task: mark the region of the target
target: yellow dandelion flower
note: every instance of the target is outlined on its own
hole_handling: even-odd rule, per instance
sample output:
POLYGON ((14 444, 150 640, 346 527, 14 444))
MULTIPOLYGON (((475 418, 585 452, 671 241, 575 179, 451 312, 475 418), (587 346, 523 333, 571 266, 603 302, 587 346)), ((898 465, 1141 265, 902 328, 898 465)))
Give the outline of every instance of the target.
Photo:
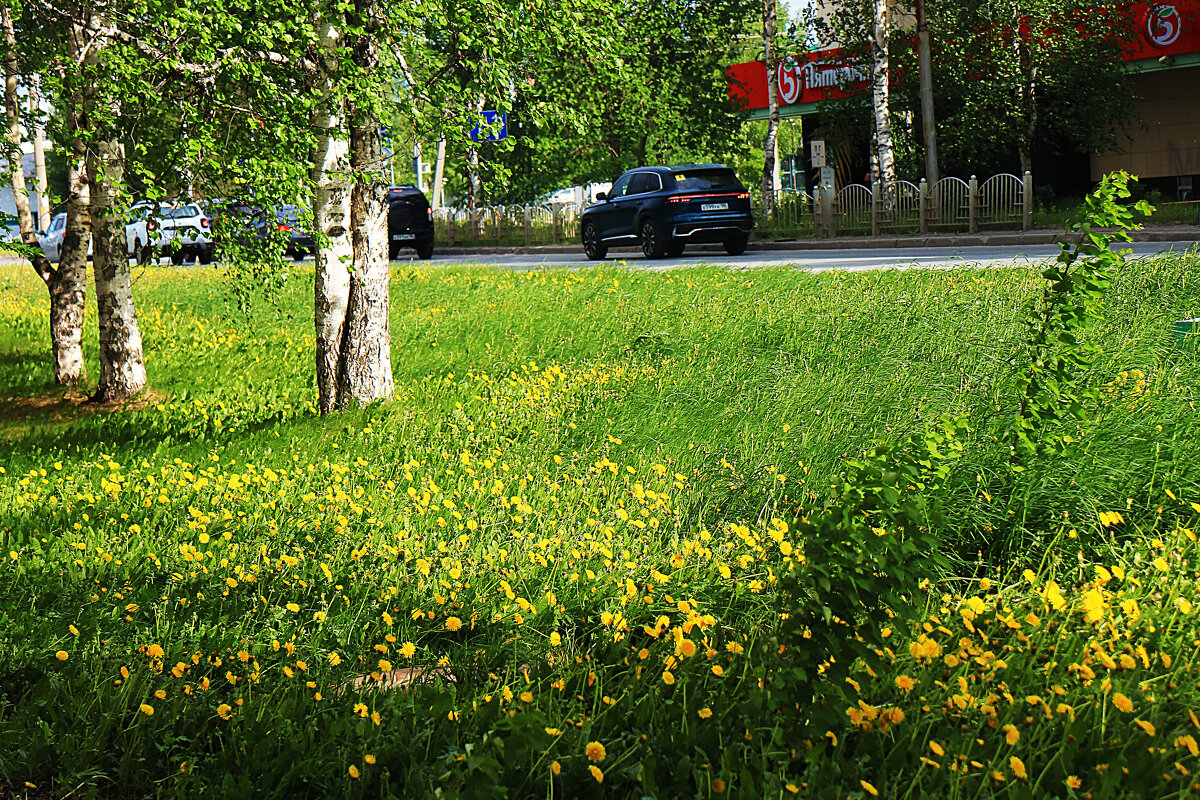
POLYGON ((399 649, 399 652, 402 657, 411 659, 415 653, 416 649, 415 645, 411 642, 404 642, 399 649))
POLYGON ((336 666, 340 664, 342 659, 339 654, 335 651, 329 653, 328 658, 331 665, 336 666))
POLYGON ((60 650, 55 653, 56 658, 61 661, 65 661, 69 658, 69 654, 66 651, 60 650))
POLYGON ((590 761, 597 762, 602 762, 606 757, 606 751, 602 743, 595 741, 587 743, 585 750, 585 754, 590 761))
POLYGON ((165 700, 167 696, 165 690, 160 689, 155 691, 154 695, 157 699, 161 700, 165 700))
POLYGON ((1134 723, 1144 731, 1147 735, 1152 737, 1156 735, 1156 728, 1152 723, 1135 718, 1134 723))
POLYGON ((716 676, 719 677, 723 676, 724 672, 722 665, 713 665, 711 668, 712 673, 716 676))
POLYGON ((372 754, 367 754, 363 757, 366 764, 373 765, 376 763, 376 757, 372 754))
POLYGON ((874 797, 879 795, 879 793, 875 786, 868 782, 860 779, 860 783, 863 789, 869 794, 874 797))
POLYGON ((148 647, 146 652, 149 657, 156 658, 162 658, 164 655, 164 650, 159 644, 153 644, 148 647))
POLYGON ((1005 724, 1002 729, 1005 735, 1006 741, 1010 746, 1016 744, 1020 737, 1020 734, 1017 728, 1011 724, 1005 724))
POLYGON ((560 646, 562 642, 561 635, 557 632, 552 632, 550 635, 550 642, 551 646, 556 647, 560 646))
POLYGON ((148 716, 153 716, 154 712, 153 706, 144 703, 139 706, 139 710, 148 716))
POLYGON ((357 779, 360 775, 359 771, 355 765, 350 765, 348 769, 348 773, 352 779, 357 779))
POLYGON ((701 719, 707 719, 711 717, 713 713, 711 708, 706 707, 699 710, 698 714, 701 719))
POLYGON ((285 605, 287 610, 291 612, 296 613, 300 611, 300 606, 294 602, 290 602, 285 605))
POLYGON ((589 765, 588 769, 593 777, 598 783, 602 783, 604 778, 604 774, 602 770, 593 764, 594 765, 589 765))
POLYGON ((1133 711, 1133 704, 1131 700, 1121 692, 1115 692, 1112 697, 1113 704, 1120 710, 1127 713, 1133 711))
POLYGON ((534 697, 532 693, 527 691, 528 692, 524 692, 520 695, 520 699, 522 702, 529 703, 533 702, 534 697))
POLYGON ((1078 776, 1072 775, 1067 777, 1065 782, 1068 787, 1072 789, 1079 789, 1082 785, 1082 780, 1078 776))
POLYGON ((726 783, 722 778, 717 778, 712 781, 711 785, 713 792, 719 794, 724 792, 726 788, 726 783))
POLYGON ((218 715, 223 719, 228 720, 231 716, 232 707, 224 703, 218 704, 217 711, 218 715))
POLYGON ((381 659, 378 663, 379 670, 382 672, 389 672, 392 670, 393 666, 390 661, 385 659, 381 659))
POLYGON ((1022 760, 1016 756, 1012 756, 1010 759, 1010 767, 1015 776, 1022 779, 1027 779, 1027 770, 1022 760))
POLYGON ((910 691, 915 687, 916 683, 911 677, 903 674, 895 678, 895 684, 901 691, 906 692, 910 691))
POLYGON ((664 671, 662 675, 662 679, 665 684, 669 685, 673 685, 675 682, 675 678, 673 674, 669 671, 664 671))
POLYGON ((561 763, 555 759, 551 764, 550 767, 552 774, 557 775, 561 774, 561 763))
POLYGON ((1169 569, 1169 564, 1161 557, 1159 557, 1154 560, 1153 565, 1156 569, 1162 572, 1167 572, 1169 569))
POLYGON ((944 748, 936 741, 929 741, 929 749, 936 755, 940 757, 945 754, 944 748))
POLYGON ((457 617, 449 617, 445 622, 445 627, 452 632, 458 631, 462 626, 462 621, 457 617))

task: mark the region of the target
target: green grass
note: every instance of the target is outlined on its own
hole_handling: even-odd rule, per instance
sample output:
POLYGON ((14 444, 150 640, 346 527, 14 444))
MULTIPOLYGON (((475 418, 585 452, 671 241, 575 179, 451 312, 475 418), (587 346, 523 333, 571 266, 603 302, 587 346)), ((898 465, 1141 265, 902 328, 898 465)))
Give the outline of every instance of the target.
POLYGON ((149 269, 135 286, 153 399, 108 413, 75 407, 49 384, 44 290, 28 268, 0 267, 0 509, 0 793, 93 796, 281 795, 510 796, 784 796, 880 792, 885 796, 1072 793, 1066 779, 1079 774, 1083 791, 1181 797, 1189 785, 1173 764, 1200 768, 1186 741, 1194 693, 1194 501, 1200 499, 1195 355, 1173 351, 1169 326, 1200 306, 1195 253, 1131 262, 1118 278, 1094 335, 1106 348, 1087 381, 1105 389, 1068 454, 1019 474, 1007 469, 1013 376, 1024 355, 1021 319, 1041 284, 1035 268, 811 274, 789 270, 397 270, 391 291, 395 401, 324 419, 313 413, 312 270, 295 269, 277 300, 237 313, 215 269, 149 269), (779 616, 800 607, 786 575, 806 575, 801 519, 838 500, 850 459, 878 441, 900 444, 949 412, 973 426, 929 512, 953 567, 907 604, 927 630, 898 620, 880 666, 843 687, 820 683, 826 654, 779 637, 779 616), (401 690, 355 687, 354 678, 413 664, 455 677, 401 690), (585 745, 603 743, 606 759, 589 763, 585 745), (1114 710, 1114 691, 1131 698, 1133 712, 1114 710), (1155 725, 1155 752, 1134 718, 1155 725), (799 667, 810 675, 795 685, 781 681, 799 667))

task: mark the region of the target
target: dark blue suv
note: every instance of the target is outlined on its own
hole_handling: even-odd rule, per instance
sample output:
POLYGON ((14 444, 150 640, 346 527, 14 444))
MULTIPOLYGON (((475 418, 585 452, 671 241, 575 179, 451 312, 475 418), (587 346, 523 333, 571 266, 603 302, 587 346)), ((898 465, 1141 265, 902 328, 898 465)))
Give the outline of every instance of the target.
POLYGON ((753 216, 749 193, 730 168, 717 164, 684 164, 671 166, 641 167, 626 172, 613 182, 610 192, 598 194, 598 202, 584 210, 581 219, 581 238, 587 258, 594 260, 604 258, 609 247, 639 245, 647 258, 681 255, 688 242, 722 242, 727 253, 737 255, 744 252, 753 227, 753 216))

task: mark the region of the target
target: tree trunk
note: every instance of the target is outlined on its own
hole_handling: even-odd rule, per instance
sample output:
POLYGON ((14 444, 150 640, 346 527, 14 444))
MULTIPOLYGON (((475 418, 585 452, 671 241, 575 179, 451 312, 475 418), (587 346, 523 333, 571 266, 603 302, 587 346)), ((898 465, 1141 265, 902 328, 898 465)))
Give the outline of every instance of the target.
POLYGON ((777 22, 777 0, 764 0, 763 32, 764 46, 764 59, 767 75, 768 105, 768 126, 764 149, 764 166, 762 176, 763 210, 768 219, 773 219, 775 215, 777 175, 777 141, 779 124, 778 81, 778 67, 775 51, 775 45, 777 22))
MULTIPOLYGON (((82 328, 86 295, 86 264, 81 260, 64 268, 55 269, 40 251, 32 258, 33 267, 48 289, 50 304, 50 330, 54 380, 58 385, 75 386, 87 376, 82 351, 82 328)), ((38 244, 37 231, 40 226, 31 209, 23 172, 17 81, 20 70, 17 56, 15 31, 9 9, 4 7, 0 9, 0 20, 7 52, 5 63, 5 106, 9 129, 12 188, 20 229, 22 243, 36 248, 38 244)), ((79 187, 72 185, 73 195, 79 187)), ((38 202, 45 194, 43 189, 38 202)))
POLYGON ((895 170, 889 110, 889 69, 888 38, 890 30, 890 11, 889 0, 874 0, 874 28, 871 44, 873 63, 872 84, 878 166, 875 178, 879 182, 881 202, 884 209, 889 211, 895 207, 895 170))
POLYGON ((318 231, 314 291, 314 317, 316 337, 316 374, 320 414, 328 414, 337 409, 339 387, 341 383, 340 364, 344 328, 349 300, 351 270, 353 258, 350 205, 351 187, 348 145, 341 131, 340 109, 333 106, 333 91, 337 70, 335 54, 339 32, 336 27, 314 17, 314 25, 320 26, 324 59, 320 59, 322 104, 314 119, 318 140, 311 157, 311 177, 313 188, 314 231, 318 231))
POLYGON ((936 126, 932 80, 931 52, 925 6, 927 0, 916 0, 916 9, 918 40, 918 56, 923 136, 924 142, 927 185, 932 189, 937 184, 939 177, 936 137, 936 126))
MULTIPOLYGON (((353 178, 351 197, 351 237, 354 270, 351 276, 339 363, 338 407, 343 409, 391 397, 394 390, 390 350, 389 298, 389 243, 387 237, 387 184, 383 177, 383 165, 378 118, 373 108, 351 103, 350 108, 350 165, 353 178)), ((378 11, 370 0, 361 0, 362 5, 355 10, 365 26, 352 48, 355 66, 367 73, 377 69, 378 45, 373 33, 375 15, 378 11)))
POLYGON ((99 385, 91 400, 100 403, 122 402, 144 391, 147 382, 141 337, 137 322, 131 285, 124 216, 114 212, 114 202, 124 174, 124 146, 112 140, 99 142, 97 153, 88 157, 88 172, 91 185, 91 217, 93 221, 93 258, 97 298, 100 356, 99 385))

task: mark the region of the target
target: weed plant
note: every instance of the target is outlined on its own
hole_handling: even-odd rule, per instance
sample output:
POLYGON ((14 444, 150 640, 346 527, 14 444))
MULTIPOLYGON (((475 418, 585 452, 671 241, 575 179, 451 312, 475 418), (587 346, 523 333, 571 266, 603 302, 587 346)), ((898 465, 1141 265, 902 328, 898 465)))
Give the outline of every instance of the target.
POLYGON ((1100 349, 1071 379, 1092 387, 1087 413, 1053 421, 1062 449, 1010 470, 1030 307, 1043 295, 1039 268, 811 274, 796 270, 643 272, 619 266, 584 271, 398 268, 393 275, 392 329, 397 400, 322 420, 313 409, 310 270, 289 273, 276 300, 240 313, 215 269, 148 269, 135 286, 154 396, 133 408, 99 413, 62 401, 48 384, 45 301, 33 273, 0 266, 0 555, 0 794, 39 796, 525 797, 1186 796, 1199 766, 1195 517, 1200 512, 1194 355, 1172 349, 1170 323, 1197 312, 1196 253, 1129 261, 1115 273, 1084 339, 1100 349))

